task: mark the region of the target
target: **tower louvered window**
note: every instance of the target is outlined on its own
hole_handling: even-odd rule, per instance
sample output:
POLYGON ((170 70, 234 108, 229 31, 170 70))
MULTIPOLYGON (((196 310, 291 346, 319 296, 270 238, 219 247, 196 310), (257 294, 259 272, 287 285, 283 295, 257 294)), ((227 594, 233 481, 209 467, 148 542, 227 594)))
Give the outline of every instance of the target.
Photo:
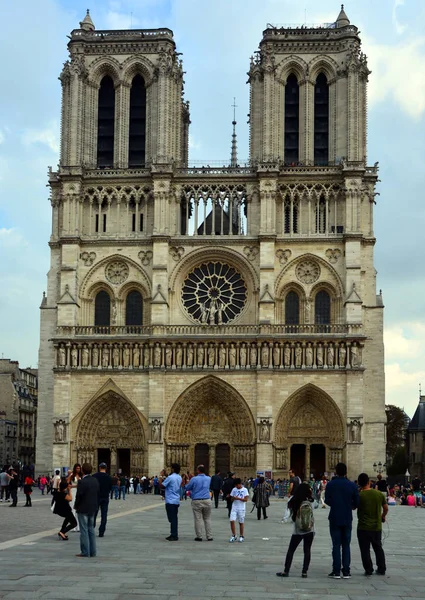
POLYGON ((299 87, 296 75, 290 74, 287 80, 285 88, 285 129, 284 148, 285 162, 290 164, 299 162, 299 87))
POLYGON ((314 161, 316 165, 327 165, 329 158, 329 91, 327 78, 324 73, 320 73, 316 80, 314 98, 314 161))
POLYGON ((130 112, 129 135, 129 166, 145 166, 146 133, 146 92, 145 83, 141 75, 136 75, 133 79, 130 94, 130 112))
POLYGON ((98 123, 97 156, 97 163, 98 167, 112 167, 114 162, 114 136, 115 114, 115 92, 113 80, 110 76, 105 76, 102 80, 100 86, 98 100, 98 123))

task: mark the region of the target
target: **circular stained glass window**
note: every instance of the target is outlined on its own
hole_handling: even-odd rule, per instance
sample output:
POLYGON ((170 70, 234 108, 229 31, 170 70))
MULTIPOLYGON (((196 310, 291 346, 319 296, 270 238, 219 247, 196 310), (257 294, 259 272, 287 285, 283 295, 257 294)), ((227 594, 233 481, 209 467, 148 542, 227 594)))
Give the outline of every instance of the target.
POLYGON ((240 273, 234 268, 224 263, 218 262, 208 262, 195 267, 188 275, 183 285, 182 292, 182 299, 184 307, 191 317, 203 324, 218 325, 232 322, 241 312, 246 304, 247 296, 247 290, 246 285, 240 273))

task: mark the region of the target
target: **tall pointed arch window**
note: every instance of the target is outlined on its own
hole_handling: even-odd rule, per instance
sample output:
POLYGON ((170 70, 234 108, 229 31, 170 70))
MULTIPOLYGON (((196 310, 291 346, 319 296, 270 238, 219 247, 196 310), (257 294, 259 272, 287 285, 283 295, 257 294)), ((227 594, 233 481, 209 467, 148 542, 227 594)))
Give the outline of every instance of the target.
POLYGON ((134 290, 129 292, 126 298, 126 326, 141 326, 143 323, 143 301, 142 296, 139 291, 134 290))
POLYGON ((104 76, 100 85, 98 99, 98 117, 97 152, 97 163, 98 167, 112 167, 114 162, 114 133, 115 125, 115 90, 113 81, 110 76, 104 76))
POLYGON ((315 323, 318 324, 327 325, 331 323, 331 302, 329 293, 324 290, 320 290, 315 297, 315 323))
POLYGON ((286 296, 285 301, 285 325, 298 325, 300 320, 299 317, 299 298, 298 294, 294 291, 290 291, 286 296))
POLYGON ((288 76, 285 88, 285 124, 284 147, 284 152, 285 162, 290 164, 299 162, 299 87, 296 75, 292 74, 288 76))
POLYGON ((133 78, 130 93, 130 109, 129 132, 129 166, 145 166, 146 133, 146 89, 144 80, 142 76, 138 74, 133 78))
POLYGON ((111 303, 109 294, 106 291, 102 290, 96 294, 95 301, 95 317, 94 321, 95 326, 110 326, 110 307, 111 303))
POLYGON ((320 73, 316 80, 314 94, 314 161, 316 165, 327 165, 329 160, 329 90, 327 78, 324 73, 320 73))

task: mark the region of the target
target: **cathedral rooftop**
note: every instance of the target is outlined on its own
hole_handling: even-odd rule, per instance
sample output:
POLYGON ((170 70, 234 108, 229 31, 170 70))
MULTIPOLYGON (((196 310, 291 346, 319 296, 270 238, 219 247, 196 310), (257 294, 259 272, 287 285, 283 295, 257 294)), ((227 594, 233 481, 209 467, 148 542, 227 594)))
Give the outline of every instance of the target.
POLYGON ((425 431, 425 396, 421 395, 418 406, 412 419, 409 425, 408 430, 409 432, 416 431, 425 431))

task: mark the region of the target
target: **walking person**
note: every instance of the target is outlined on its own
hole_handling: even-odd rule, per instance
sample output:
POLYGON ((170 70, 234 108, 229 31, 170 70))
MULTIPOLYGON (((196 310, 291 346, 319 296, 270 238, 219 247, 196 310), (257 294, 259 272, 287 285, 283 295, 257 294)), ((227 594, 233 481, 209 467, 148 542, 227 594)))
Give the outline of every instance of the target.
POLYGON ((6 468, 4 468, 0 474, 0 481, 1 491, 0 502, 3 502, 3 497, 5 500, 5 502, 9 501, 9 482, 11 478, 11 476, 6 472, 6 468))
POLYGON ((60 531, 58 533, 59 538, 65 541, 69 539, 67 535, 68 532, 76 527, 77 521, 71 508, 72 497, 69 482, 65 480, 60 482, 59 489, 53 490, 53 497, 52 501, 53 505, 53 513, 64 518, 60 531))
POLYGON ((235 485, 234 473, 228 471, 227 477, 224 481, 222 488, 222 492, 227 504, 228 516, 230 518, 232 507, 232 499, 230 495, 235 485))
POLYGON ((327 479, 324 475, 320 483, 320 497, 321 507, 324 509, 326 509, 325 498, 326 488, 328 481, 327 483, 327 479))
POLYGON ((232 508, 230 516, 230 523, 232 535, 229 542, 232 543, 237 541, 235 522, 238 521, 239 525, 239 542, 245 542, 244 531, 244 523, 246 511, 246 504, 249 499, 249 492, 242 484, 241 479, 238 478, 233 481, 235 485, 230 494, 232 504, 232 508))
POLYGON ((59 486, 61 481, 60 470, 56 470, 52 482, 52 487, 51 489, 52 493, 59 490, 59 486))
POLYGON ((253 495, 253 502, 257 510, 257 519, 260 520, 261 518, 261 513, 263 514, 263 518, 266 519, 268 518, 266 511, 270 504, 269 499, 270 494, 272 490, 270 485, 266 482, 264 477, 261 476, 255 489, 253 495))
POLYGON ((26 502, 25 507, 31 507, 32 505, 31 498, 32 490, 32 486, 36 484, 35 483, 31 476, 26 476, 24 482, 24 491, 26 498, 26 502))
POLYGON ((287 552, 283 571, 275 574, 279 577, 288 577, 292 563, 294 554, 301 541, 303 542, 303 549, 304 555, 302 571, 302 577, 306 579, 311 557, 311 548, 314 538, 315 533, 314 526, 314 518, 312 506, 312 502, 314 501, 311 488, 307 483, 301 483, 298 487, 294 495, 288 503, 291 518, 294 525, 293 532, 287 552))
POLYGON ((378 472, 377 478, 376 487, 375 489, 382 493, 385 498, 386 499, 387 499, 389 492, 389 488, 386 480, 382 478, 382 474, 378 472))
MULTIPOLYGON (((81 466, 79 463, 75 463, 72 471, 68 477, 68 482, 70 486, 70 490, 72 498, 71 503, 71 507, 73 514, 77 522, 77 514, 74 507, 77 490, 78 483, 81 479, 82 475, 81 470, 81 466)), ((79 532, 78 521, 76 524, 75 531, 79 532)))
POLYGON ((111 501, 114 497, 116 501, 117 499, 118 501, 119 493, 119 479, 116 473, 114 473, 112 477, 112 487, 110 495, 110 497, 111 501))
POLYGON ((351 577, 350 570, 351 557, 350 548, 352 528, 352 511, 358 508, 359 502, 359 494, 357 486, 352 482, 347 479, 347 466, 343 463, 338 463, 335 468, 336 477, 327 483, 325 494, 325 504, 329 506, 330 510, 328 518, 333 549, 332 550, 333 567, 331 573, 327 576, 337 579, 341 579, 341 565, 342 567, 342 576, 345 580, 351 577))
POLYGON ((39 480, 40 484, 40 486, 41 494, 44 495, 44 492, 46 488, 47 484, 47 480, 46 476, 42 475, 39 480))
POLYGON ((211 478, 210 491, 212 491, 214 500, 215 507, 217 510, 218 506, 220 493, 223 485, 223 481, 220 475, 220 471, 216 470, 215 474, 211 478))
POLYGON ((290 510, 288 506, 289 502, 296 491, 298 487, 301 483, 300 477, 296 475, 294 470, 290 468, 289 473, 289 484, 287 494, 288 499, 288 503, 286 508, 282 522, 287 523, 290 518, 290 510))
POLYGON ((178 511, 180 504, 180 490, 182 479, 180 475, 180 465, 174 462, 171 466, 171 474, 167 476, 164 469, 161 473, 161 479, 160 484, 161 488, 165 489, 165 505, 167 517, 170 524, 170 535, 165 539, 168 541, 178 541, 178 511))
POLYGON ((78 483, 75 504, 75 509, 77 513, 80 530, 80 546, 81 552, 75 556, 80 557, 92 557, 96 556, 96 542, 94 530, 94 521, 98 508, 99 484, 96 478, 91 476, 92 470, 92 466, 88 463, 83 463, 82 468, 83 477, 78 483))
POLYGON ((197 475, 190 479, 189 483, 185 486, 186 491, 190 491, 192 503, 191 502, 194 519, 195 533, 196 536, 194 540, 198 542, 202 542, 203 527, 205 530, 206 537, 208 541, 212 541, 211 516, 211 501, 210 492, 211 478, 205 474, 205 466, 200 464, 197 468, 197 475))
POLYGON ((386 564, 384 551, 382 545, 382 523, 385 522, 388 511, 388 506, 386 498, 381 491, 372 489, 369 477, 366 473, 361 473, 358 477, 358 485, 361 487, 358 511, 358 521, 357 534, 363 567, 365 571, 365 575, 373 575, 373 565, 370 553, 370 545, 373 549, 375 554, 377 568, 376 573, 380 575, 385 575, 386 571, 386 564))
POLYGON ((10 467, 9 472, 10 479, 9 480, 9 490, 10 496, 12 500, 12 504, 10 504, 10 507, 15 507, 17 506, 18 496, 17 497, 18 491, 18 476, 17 472, 12 468, 14 467, 10 467))
POLYGON ((104 537, 107 522, 107 518, 109 503, 109 499, 112 487, 112 477, 106 473, 107 465, 103 462, 99 464, 99 471, 92 476, 99 482, 99 507, 95 514, 94 523, 94 529, 96 526, 96 520, 99 508, 101 515, 101 520, 98 533, 98 537, 104 537))

